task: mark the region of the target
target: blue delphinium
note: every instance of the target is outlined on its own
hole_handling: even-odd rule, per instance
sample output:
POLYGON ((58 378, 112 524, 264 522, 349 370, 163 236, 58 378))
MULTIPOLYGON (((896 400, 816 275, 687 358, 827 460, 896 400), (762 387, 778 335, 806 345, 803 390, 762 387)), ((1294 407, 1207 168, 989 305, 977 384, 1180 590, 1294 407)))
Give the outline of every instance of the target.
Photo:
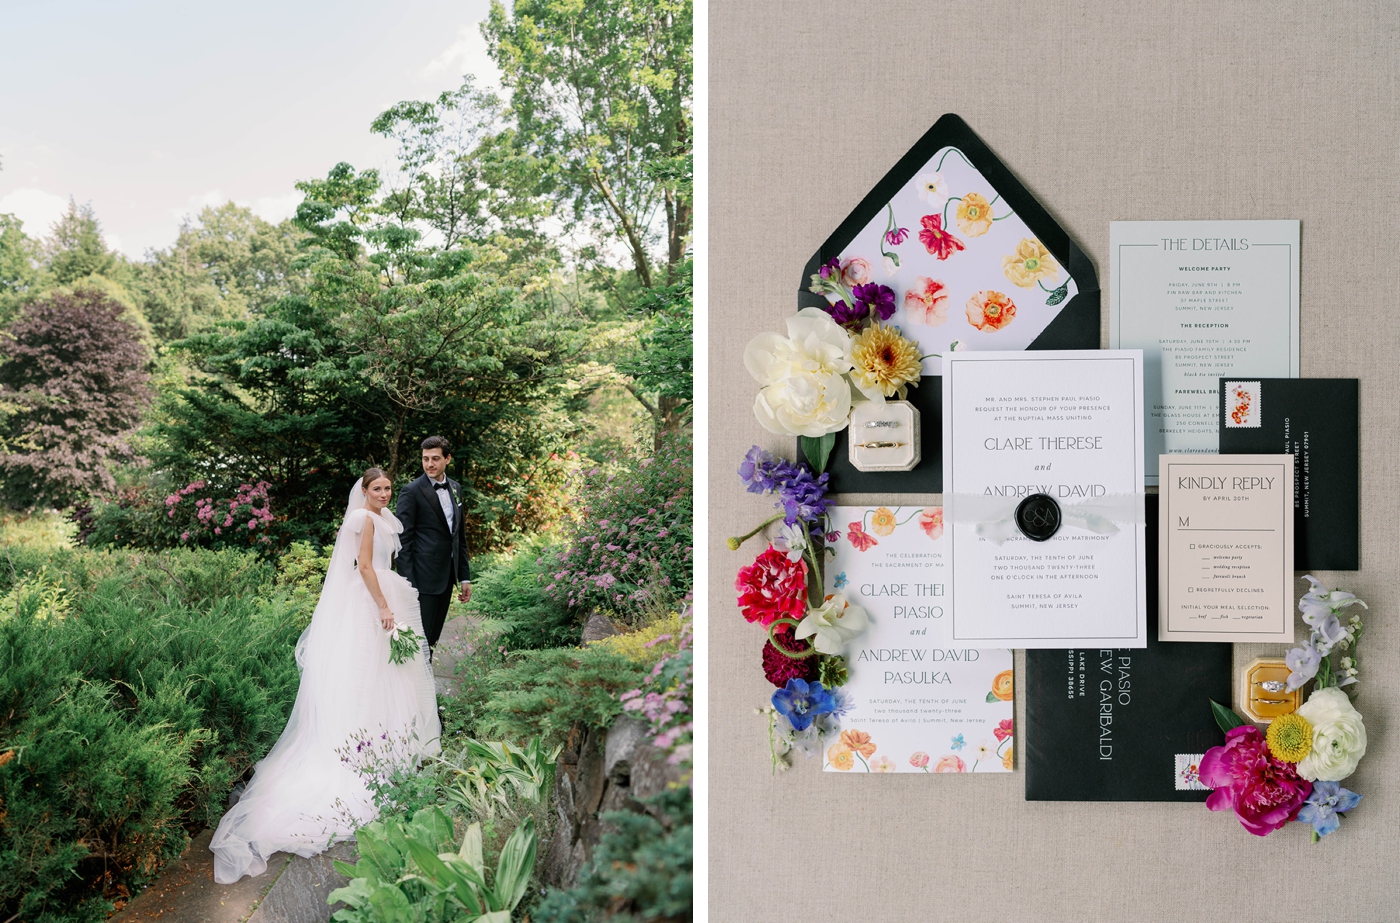
POLYGON ((1297 816, 1298 821, 1310 824, 1314 827, 1315 838, 1320 838, 1336 830, 1340 823, 1340 815, 1356 807, 1363 796, 1343 788, 1336 781, 1315 781, 1311 792, 1297 816))
POLYGON ((832 712, 836 706, 831 693, 823 688, 820 682, 809 683, 799 678, 790 678, 784 688, 776 690, 772 697, 772 704, 779 713, 784 716, 796 731, 805 731, 818 715, 832 712))

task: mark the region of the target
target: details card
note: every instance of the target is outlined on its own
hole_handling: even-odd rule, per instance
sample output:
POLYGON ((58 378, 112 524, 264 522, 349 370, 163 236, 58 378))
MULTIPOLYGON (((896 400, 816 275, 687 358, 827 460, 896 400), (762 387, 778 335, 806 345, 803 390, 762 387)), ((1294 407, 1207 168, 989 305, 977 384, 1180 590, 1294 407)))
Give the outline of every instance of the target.
POLYGON ((846 772, 1007 772, 1013 768, 1013 660, 1011 650, 971 648, 951 642, 948 630, 946 565, 947 547, 942 507, 831 507, 830 516, 841 536, 830 546, 836 553, 826 563, 826 588, 868 611, 869 627, 845 649, 850 680, 842 688, 850 700, 850 710, 841 717, 841 731, 825 742, 824 770, 846 772))
POLYGON ((1293 220, 1266 221, 1153 221, 1111 222, 1110 347, 1143 349, 1145 364, 1147 485, 1158 485, 1157 457, 1161 454, 1211 454, 1219 452, 1217 422, 1217 379, 1299 376, 1299 221, 1293 220))
POLYGON ((1143 491, 1142 351, 1136 350, 959 352, 944 356, 943 407, 945 510, 950 533, 949 584, 953 640, 958 643, 1028 648, 1141 647, 1146 645, 1145 538, 1143 491), (1047 540, 1033 540, 1017 513, 1022 500, 1038 518, 1058 525, 1047 540))
POLYGON ((1293 642, 1292 572, 1294 532, 1293 501, 1294 456, 1284 455, 1161 456, 1160 587, 1160 641, 1293 642))

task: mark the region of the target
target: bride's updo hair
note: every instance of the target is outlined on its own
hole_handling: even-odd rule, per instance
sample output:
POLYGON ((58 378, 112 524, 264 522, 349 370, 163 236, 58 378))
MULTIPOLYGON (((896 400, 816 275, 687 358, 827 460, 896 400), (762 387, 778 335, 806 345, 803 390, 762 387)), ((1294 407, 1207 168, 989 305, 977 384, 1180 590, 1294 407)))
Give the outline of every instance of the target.
POLYGON ((361 483, 363 489, 367 491, 370 485, 377 479, 387 477, 384 471, 377 467, 371 467, 364 472, 361 483))

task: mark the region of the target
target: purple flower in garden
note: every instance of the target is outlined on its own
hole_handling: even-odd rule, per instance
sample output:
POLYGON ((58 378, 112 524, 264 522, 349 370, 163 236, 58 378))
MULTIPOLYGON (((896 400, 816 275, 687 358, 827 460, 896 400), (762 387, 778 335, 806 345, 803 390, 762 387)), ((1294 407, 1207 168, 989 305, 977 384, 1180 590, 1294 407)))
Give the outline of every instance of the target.
POLYGON ((894 292, 890 287, 876 283, 869 283, 856 286, 853 291, 857 309, 863 314, 867 314, 873 310, 880 320, 884 321, 892 317, 896 310, 896 301, 894 292))
POLYGON ((831 317, 833 321, 844 328, 853 330, 857 329, 864 323, 868 316, 868 309, 859 307, 854 308, 844 300, 839 300, 833 304, 829 303, 823 307, 831 317))
POLYGON ((889 231, 885 234, 885 240, 891 246, 898 246, 906 240, 909 233, 907 228, 896 228, 889 231))

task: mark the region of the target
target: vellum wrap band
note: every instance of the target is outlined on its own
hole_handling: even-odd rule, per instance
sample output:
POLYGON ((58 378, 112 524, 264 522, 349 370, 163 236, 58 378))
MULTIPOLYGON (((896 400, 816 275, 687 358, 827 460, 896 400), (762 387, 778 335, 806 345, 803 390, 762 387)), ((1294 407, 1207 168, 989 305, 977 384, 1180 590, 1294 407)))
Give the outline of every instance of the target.
MULTIPOLYGON (((1015 510, 1025 496, 1010 497, 960 493, 944 495, 944 515, 951 522, 975 524, 978 536, 999 545, 1010 539, 1021 535, 1014 518, 1015 510)), ((1120 531, 1120 526, 1145 523, 1144 493, 1111 494, 1071 504, 1058 500, 1063 528, 1073 527, 1097 534, 1112 534, 1120 531)))

